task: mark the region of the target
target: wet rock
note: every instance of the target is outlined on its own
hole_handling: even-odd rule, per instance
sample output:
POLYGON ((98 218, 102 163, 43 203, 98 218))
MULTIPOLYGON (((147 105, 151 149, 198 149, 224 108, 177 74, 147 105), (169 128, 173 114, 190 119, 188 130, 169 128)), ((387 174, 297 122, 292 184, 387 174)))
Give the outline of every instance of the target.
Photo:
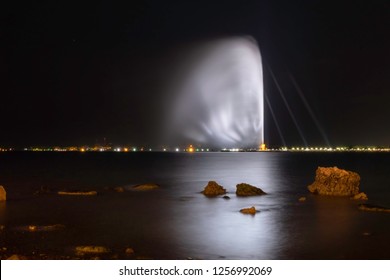
POLYGON ((386 207, 380 206, 369 204, 360 204, 358 208, 360 210, 365 211, 382 212, 386 212, 390 213, 390 208, 386 207))
POLYGON ((159 185, 152 183, 148 183, 146 184, 142 184, 134 186, 130 189, 134 190, 139 191, 144 191, 158 189, 159 187, 159 185))
POLYGON ((77 255, 92 254, 101 254, 108 253, 109 251, 109 249, 103 246, 78 246, 74 248, 77 255))
POLYGON ((222 197, 224 198, 223 199, 229 200, 230 198, 230 197, 226 195, 222 197))
POLYGON ((204 195, 209 196, 216 196, 226 194, 226 189, 225 189, 220 185, 217 182, 213 181, 209 181, 208 183, 202 192, 204 195))
POLYGON ((257 213, 255 212, 257 212, 255 207, 253 206, 249 208, 244 208, 239 211, 244 214, 249 214, 253 215, 257 213))
POLYGON ((352 199, 357 200, 368 200, 368 199, 367 195, 363 192, 362 192, 360 193, 359 193, 353 196, 352 199))
POLYGON ((126 248, 125 253, 128 255, 134 254, 135 252, 133 248, 129 247, 130 248, 126 248))
POLYGON ((0 225, 0 231, 1 231, 5 229, 5 225, 0 225))
POLYGON ((3 186, 0 185, 0 201, 6 201, 6 192, 3 186))
POLYGON ((65 228, 65 226, 61 224, 55 224, 51 225, 33 225, 23 226, 17 229, 19 229, 23 231, 28 231, 32 232, 41 231, 51 231, 60 230, 65 228))
POLYGON ((243 183, 236 185, 236 195, 239 196, 251 196, 262 195, 266 194, 264 191, 259 188, 256 187, 249 184, 243 183))
POLYGON ((8 258, 6 259, 9 260, 26 260, 28 259, 24 256, 15 254, 13 255, 12 255, 8 258))
POLYGON ((97 194, 97 192, 95 191, 59 191, 58 194, 60 195, 64 195, 81 196, 96 196, 97 194))
POLYGON ((116 192, 124 192, 125 191, 124 187, 115 187, 114 190, 116 192))
POLYGON ((305 202, 306 201, 306 197, 301 197, 297 200, 300 202, 305 202))
POLYGON ((338 196, 353 196, 359 193, 360 177, 358 173, 337 168, 338 167, 318 167, 316 171, 316 175, 315 180, 312 184, 308 186, 309 191, 315 194, 323 195, 338 196))

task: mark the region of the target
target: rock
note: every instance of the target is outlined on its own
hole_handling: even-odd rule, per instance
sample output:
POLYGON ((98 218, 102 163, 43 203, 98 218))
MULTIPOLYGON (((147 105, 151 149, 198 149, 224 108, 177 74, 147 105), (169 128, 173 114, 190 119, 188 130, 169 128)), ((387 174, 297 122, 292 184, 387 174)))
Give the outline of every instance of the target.
POLYGON ((230 198, 230 197, 226 195, 222 197, 224 198, 223 199, 229 200, 230 198))
POLYGON ((134 254, 135 253, 133 248, 129 248, 131 247, 127 248, 126 247, 125 253, 128 255, 134 254))
POLYGON ((316 175, 315 180, 312 184, 308 186, 309 191, 313 193, 321 195, 340 196, 352 196, 358 194, 359 192, 360 177, 358 173, 337 168, 338 167, 318 167, 316 171, 316 175))
POLYGON ((159 187, 159 185, 152 183, 148 183, 146 184, 142 184, 134 186, 131 188, 132 190, 141 191, 145 191, 149 190, 158 189, 159 187))
POLYGON ((13 255, 12 255, 8 258, 6 259, 9 260, 26 260, 28 259, 24 256, 15 254, 13 255))
POLYGON ((236 185, 236 195, 239 196, 251 196, 262 195, 266 194, 264 191, 259 188, 256 187, 249 184, 243 183, 236 185))
POLYGON ((23 231, 28 231, 32 232, 41 231, 51 231, 60 230, 65 228, 65 226, 61 224, 55 224, 51 225, 32 225, 24 226, 17 229, 19 229, 23 231))
POLYGON ((368 199, 367 195, 363 192, 361 192, 357 194, 352 197, 352 199, 357 200, 368 200, 368 199))
POLYGON ((226 194, 226 189, 225 189, 220 185, 217 182, 213 181, 209 181, 208 183, 202 192, 204 195, 209 196, 216 196, 226 194))
POLYGON ((107 248, 103 246, 78 246, 74 248, 77 255, 92 254, 100 254, 107 253, 109 252, 108 248, 107 248))
POLYGON ((6 201, 6 192, 3 186, 0 185, 0 201, 6 201))
POLYGON ((116 192, 124 192, 125 191, 124 187, 115 187, 114 190, 116 192))
POLYGON ((95 191, 59 191, 58 194, 61 195, 65 195, 82 196, 93 196, 97 195, 97 192, 95 191))
POLYGON ((244 208, 239 211, 244 214, 249 214, 253 215, 257 213, 255 212, 257 212, 255 207, 253 206, 249 208, 244 208))
POLYGON ((379 206, 375 205, 367 204, 360 204, 358 208, 360 210, 364 211, 368 211, 385 212, 389 212, 390 214, 390 208, 386 207, 379 206))
POLYGON ((297 200, 300 202, 305 202, 306 201, 306 197, 301 197, 297 200))

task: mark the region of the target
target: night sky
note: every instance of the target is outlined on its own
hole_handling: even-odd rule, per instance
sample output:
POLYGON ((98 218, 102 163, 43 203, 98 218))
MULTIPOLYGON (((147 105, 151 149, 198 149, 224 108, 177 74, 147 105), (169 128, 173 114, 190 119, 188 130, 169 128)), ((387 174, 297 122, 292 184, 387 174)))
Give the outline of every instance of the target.
MULTIPOLYGON (((167 83, 175 78, 170 71, 189 49, 195 48, 199 42, 232 36, 252 36, 258 42, 263 59, 265 92, 271 103, 287 144, 291 146, 303 144, 271 77, 269 69, 273 71, 295 115, 309 145, 325 145, 324 140, 304 106, 292 83, 291 76, 296 80, 332 145, 390 145, 390 61, 389 56, 390 2, 386 0, 363 1, 274 1, 226 0, 222 1, 125 1, 123 5, 113 1, 95 1, 88 4, 83 1, 15 1, 1 8, 0 81, 0 146, 27 147, 37 145, 88 145, 103 144, 103 139, 117 145, 157 145, 174 143, 162 143, 162 123, 169 109, 165 101, 167 83)), ((266 107, 266 143, 277 146, 282 143, 268 108, 266 107)))

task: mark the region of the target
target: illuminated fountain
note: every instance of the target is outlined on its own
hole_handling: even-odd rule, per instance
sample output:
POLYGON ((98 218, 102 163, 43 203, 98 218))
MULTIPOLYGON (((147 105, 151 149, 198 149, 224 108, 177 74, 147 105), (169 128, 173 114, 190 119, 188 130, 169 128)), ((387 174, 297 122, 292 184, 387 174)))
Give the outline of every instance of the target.
POLYGON ((197 51, 190 56, 185 58, 186 62, 181 66, 179 83, 170 89, 175 94, 173 111, 169 124, 169 133, 172 139, 188 143, 217 148, 265 148, 264 139, 263 73, 261 56, 256 41, 250 37, 235 37, 211 42, 198 46, 197 51))

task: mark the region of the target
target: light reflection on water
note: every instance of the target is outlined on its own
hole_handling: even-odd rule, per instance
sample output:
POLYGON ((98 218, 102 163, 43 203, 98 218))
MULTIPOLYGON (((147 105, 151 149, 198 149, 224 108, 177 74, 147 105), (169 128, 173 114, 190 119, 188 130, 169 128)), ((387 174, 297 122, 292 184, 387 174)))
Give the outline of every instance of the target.
POLYGON ((112 154, 79 156, 71 155, 23 155, 18 157, 29 157, 22 167, 18 158, 0 158, 0 164, 7 166, 0 175, 7 190, 8 203, 0 203, 0 220, 6 227, 6 233, 0 236, 1 242, 11 249, 44 251, 49 254, 69 254, 69 248, 79 245, 105 245, 125 259, 120 253, 127 247, 133 247, 139 256, 160 259, 183 258, 220 259, 389 259, 389 214, 360 212, 357 208, 358 202, 343 198, 318 197, 308 194, 306 186, 312 182, 317 165, 330 166, 336 165, 359 172, 363 178, 362 189, 377 200, 378 192, 382 198, 381 204, 390 205, 387 187, 390 183, 384 168, 390 160, 389 155, 376 155, 377 167, 365 166, 366 157, 371 155, 361 154, 362 160, 356 160, 357 155, 323 154, 253 153, 206 153, 202 154, 150 154, 116 155, 112 154), (56 190, 69 186, 70 181, 73 187, 99 190, 100 195, 93 197, 61 197, 54 195, 31 195, 42 183, 56 190), (21 239, 13 229, 25 224, 63 224, 67 227, 62 231, 38 234, 23 234, 21 239), (106 189, 106 187, 124 186, 145 182, 155 182, 161 184, 161 189, 150 192, 131 192, 117 193, 106 189), (207 198, 200 193, 209 180, 216 180, 226 188, 231 199, 207 198), (245 182, 261 187, 268 195, 255 197, 236 197, 235 184, 245 182), (260 211, 255 216, 240 214, 239 209, 254 206, 260 211), (303 194, 308 200, 302 204, 297 200, 303 194), (41 174, 36 181, 32 180, 34 174, 41 174), (20 173, 20 165, 24 172, 20 173))

